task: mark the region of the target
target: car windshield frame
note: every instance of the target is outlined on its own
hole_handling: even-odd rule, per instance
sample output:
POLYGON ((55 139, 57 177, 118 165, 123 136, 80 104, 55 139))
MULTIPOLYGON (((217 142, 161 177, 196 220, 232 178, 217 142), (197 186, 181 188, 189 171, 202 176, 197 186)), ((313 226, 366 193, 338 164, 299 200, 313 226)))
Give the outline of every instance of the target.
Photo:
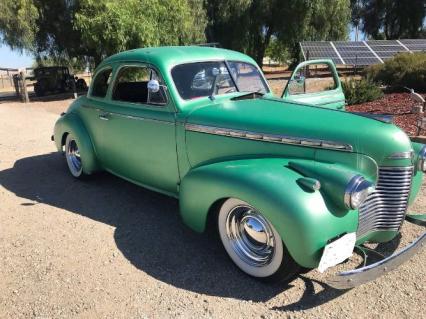
MULTIPOLYGON (((200 98, 210 97, 211 98, 214 96, 220 96, 228 94, 243 93, 241 94, 254 93, 267 94, 271 92, 270 88, 264 76, 262 71, 254 64, 246 61, 236 60, 202 60, 200 61, 188 62, 174 65, 171 69, 170 74, 171 74, 171 78, 178 94, 183 100, 188 101, 200 98), (231 81, 235 90, 230 92, 218 93, 213 87, 211 93, 193 97, 186 97, 182 92, 177 83, 176 75, 174 73, 175 69, 179 67, 194 65, 205 63, 215 63, 222 64, 226 69, 226 74, 228 74, 231 81), (248 90, 242 89, 234 75, 231 68, 230 63, 239 63, 244 64, 250 67, 257 73, 258 79, 261 84, 262 88, 259 88, 259 90, 248 90)), ((194 81, 198 73, 201 73, 201 71, 193 75, 192 81, 194 81)))

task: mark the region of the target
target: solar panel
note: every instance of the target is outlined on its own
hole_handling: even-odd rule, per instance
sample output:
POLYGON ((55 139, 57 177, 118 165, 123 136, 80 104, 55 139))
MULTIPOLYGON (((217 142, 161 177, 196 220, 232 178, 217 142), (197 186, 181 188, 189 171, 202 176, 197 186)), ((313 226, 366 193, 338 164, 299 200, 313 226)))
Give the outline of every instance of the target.
POLYGON ((333 41, 334 46, 339 53, 346 65, 347 64, 360 65, 364 66, 367 65, 380 63, 380 61, 364 42, 360 41, 355 41, 351 42, 345 41, 333 41))
POLYGON ((409 50, 413 52, 417 52, 426 51, 426 39, 401 39, 400 42, 409 49, 409 50))
POLYGON ((301 42, 300 44, 305 60, 325 58, 332 59, 335 64, 346 64, 364 66, 381 63, 399 53, 404 52, 417 52, 426 51, 426 39, 402 39, 400 40, 381 40, 359 41, 309 41, 301 42))
POLYGON ((363 66, 367 66, 382 63, 375 57, 350 57, 352 58, 347 58, 345 59, 345 63, 348 65, 363 66))
POLYGON ((399 45, 397 41, 399 40, 369 40, 367 41, 370 46, 375 45, 382 46, 395 45, 399 45))
POLYGON ((302 53, 304 54, 305 60, 319 59, 323 58, 332 59, 334 63, 338 64, 342 63, 338 56, 338 55, 332 46, 330 42, 320 41, 316 42, 312 41, 301 42, 302 53))
POLYGON ((383 60, 385 60, 391 58, 395 55, 402 52, 408 52, 409 50, 397 40, 370 40, 372 41, 367 41, 368 44, 377 55, 383 60))

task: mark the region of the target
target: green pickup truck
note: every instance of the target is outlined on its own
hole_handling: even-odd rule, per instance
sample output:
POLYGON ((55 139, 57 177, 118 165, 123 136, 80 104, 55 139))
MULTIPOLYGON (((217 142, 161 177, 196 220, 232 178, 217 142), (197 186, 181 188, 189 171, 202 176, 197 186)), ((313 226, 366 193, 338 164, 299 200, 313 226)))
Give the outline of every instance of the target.
MULTIPOLYGON (((365 242, 386 242, 396 238, 406 218, 424 225, 424 215, 407 215, 407 210, 419 191, 426 166, 426 149, 424 145, 412 142, 405 133, 386 118, 351 113, 344 110, 344 97, 334 65, 327 60, 305 62, 295 70, 282 96, 274 96, 262 72, 252 58, 240 53, 223 49, 202 47, 162 47, 138 49, 120 53, 105 59, 98 67, 87 95, 76 100, 55 124, 53 139, 59 152, 63 150, 70 173, 79 179, 102 169, 141 186, 178 198, 183 222, 197 232, 204 232, 208 227, 216 229, 226 251, 234 263, 247 274, 260 279, 278 280, 289 279, 303 269, 316 267, 322 272, 346 260, 365 242), (331 73, 328 83, 319 90, 310 91, 310 86, 318 87, 310 66, 316 63, 324 65, 315 72, 321 75, 327 67, 331 73)), ((328 283, 336 288, 347 289, 371 280, 395 268, 421 248, 426 239, 424 234, 409 246, 389 257, 367 266, 330 276, 328 283)))

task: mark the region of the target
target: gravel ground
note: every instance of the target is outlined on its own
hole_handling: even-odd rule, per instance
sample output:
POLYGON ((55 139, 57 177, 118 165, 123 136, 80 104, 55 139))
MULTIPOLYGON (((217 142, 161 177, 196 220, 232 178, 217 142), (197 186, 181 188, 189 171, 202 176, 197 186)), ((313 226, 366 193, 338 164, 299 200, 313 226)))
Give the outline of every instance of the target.
MULTIPOLYGON (((425 296, 426 251, 421 252, 395 271, 373 282, 348 291, 334 290, 323 283, 325 277, 314 270, 300 276, 288 284, 263 284, 248 277, 235 268, 218 243, 207 236, 195 234, 184 226, 179 217, 177 200, 138 187, 105 173, 99 174, 83 182, 74 180, 67 172, 64 158, 56 152, 50 137, 54 123, 59 113, 66 109, 71 100, 53 102, 21 103, 0 103, 0 318, 162 318, 166 317, 191 318, 341 318, 349 317, 424 318, 425 296)), ((396 246, 404 246, 423 231, 420 227, 404 224, 402 237, 381 248, 389 254, 396 246)), ((426 186, 411 210, 421 212, 426 209, 426 186)))

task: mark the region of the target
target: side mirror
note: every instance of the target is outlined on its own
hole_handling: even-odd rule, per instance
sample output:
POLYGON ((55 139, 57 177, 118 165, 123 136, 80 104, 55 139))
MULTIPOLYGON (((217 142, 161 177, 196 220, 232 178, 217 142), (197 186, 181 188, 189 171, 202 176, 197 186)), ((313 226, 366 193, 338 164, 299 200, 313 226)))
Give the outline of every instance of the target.
POLYGON ((159 92, 160 88, 160 84, 159 84, 158 80, 150 80, 147 85, 148 89, 149 92, 151 93, 155 93, 159 92))

